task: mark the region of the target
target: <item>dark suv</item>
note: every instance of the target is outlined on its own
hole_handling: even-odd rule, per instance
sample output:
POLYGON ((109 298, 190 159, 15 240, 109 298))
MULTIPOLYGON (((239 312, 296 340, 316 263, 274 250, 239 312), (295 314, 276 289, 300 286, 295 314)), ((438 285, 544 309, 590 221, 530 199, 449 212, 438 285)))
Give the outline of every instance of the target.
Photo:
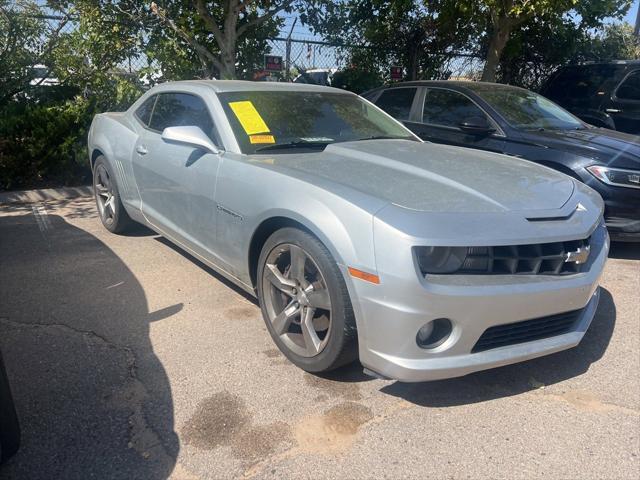
POLYGON ((640 134, 640 61, 617 61, 606 63, 594 63, 566 66, 557 71, 542 88, 541 93, 590 124, 633 134, 640 134))

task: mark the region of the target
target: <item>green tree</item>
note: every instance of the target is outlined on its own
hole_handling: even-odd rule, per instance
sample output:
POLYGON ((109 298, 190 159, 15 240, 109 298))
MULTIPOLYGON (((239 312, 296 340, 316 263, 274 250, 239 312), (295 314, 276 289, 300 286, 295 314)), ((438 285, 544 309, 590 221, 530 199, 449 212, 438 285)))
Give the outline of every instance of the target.
POLYGON ((58 44, 61 31, 69 20, 65 18, 54 28, 49 27, 45 21, 39 17, 42 13, 38 4, 32 1, 12 1, 0 0, 0 105, 4 104, 16 95, 38 86, 34 79, 39 76, 41 82, 51 72, 36 74, 33 67, 38 64, 48 64, 51 59, 51 54, 58 44))
POLYGON ((42 18, 43 11, 33 2, 5 2, 1 4, 2 62, 0 66, 0 140, 0 189, 69 184, 85 181, 89 176, 86 147, 86 134, 93 117, 98 112, 127 108, 140 93, 139 84, 119 66, 126 58, 138 50, 139 30, 138 26, 121 23, 117 9, 110 10, 109 3, 86 0, 73 2, 49 2, 46 12, 57 14, 61 19, 50 23, 42 18), (36 64, 45 64, 47 72, 36 74, 41 78, 58 78, 60 85, 37 85, 33 71, 36 64))
POLYGON ((356 45, 367 45, 367 50, 352 49, 351 54, 356 57, 359 65, 369 64, 370 68, 385 66, 387 71, 390 64, 400 64, 406 68, 406 78, 411 80, 433 75, 442 62, 442 53, 465 48, 474 29, 468 6, 462 2, 451 0, 347 0, 343 2, 336 2, 329 0, 318 0, 306 5, 305 10, 301 12, 301 20, 328 40, 356 45))
POLYGON ((638 58, 638 39, 633 34, 632 27, 627 24, 608 24, 600 28, 583 30, 572 20, 555 19, 554 21, 533 21, 527 27, 514 32, 503 53, 496 78, 499 82, 522 86, 536 91, 545 79, 562 65, 587 61, 605 61, 617 59, 631 59, 638 58))
MULTIPOLYGON (((144 46, 145 32, 141 25, 134 22, 122 11, 123 2, 107 0, 77 0, 50 2, 50 8, 73 19, 72 25, 61 33, 57 46, 52 50, 51 61, 53 71, 60 82, 66 85, 74 85, 84 90, 93 91, 104 87, 105 82, 126 78, 128 73, 125 66, 130 59, 137 58, 144 46)), ((135 81, 134 76, 128 76, 128 80, 135 81)))
MULTIPOLYGON (((496 81, 523 86, 532 89, 538 89, 546 78, 559 67, 568 63, 635 58, 636 54, 637 39, 633 35, 629 25, 618 23, 602 23, 603 19, 599 18, 603 13, 589 17, 583 17, 576 14, 561 16, 552 15, 534 18, 513 31, 509 40, 503 51, 496 73, 496 81)), ((589 5, 585 3, 581 6, 585 12, 589 5)))
POLYGON ((149 7, 150 12, 159 22, 153 31, 155 36, 151 43, 166 51, 171 50, 178 52, 186 47, 191 58, 197 59, 204 77, 218 76, 227 79, 248 75, 248 70, 261 60, 263 54, 268 52, 267 38, 275 36, 282 21, 276 14, 285 11, 291 11, 293 0, 228 0, 221 2, 201 0, 190 1, 178 0, 152 2, 149 7))
POLYGON ((472 0, 467 3, 468 9, 477 9, 479 14, 488 19, 488 42, 485 65, 482 76, 482 81, 495 81, 499 65, 505 48, 514 30, 537 21, 556 22, 568 19, 584 28, 594 28, 600 26, 606 18, 623 16, 632 4, 631 0, 483 0, 479 2, 472 0))
POLYGON ((582 40, 579 47, 576 52, 576 58, 580 61, 602 61, 630 59, 640 59, 640 39, 635 35, 633 26, 627 23, 614 23, 605 25, 603 28, 582 40))

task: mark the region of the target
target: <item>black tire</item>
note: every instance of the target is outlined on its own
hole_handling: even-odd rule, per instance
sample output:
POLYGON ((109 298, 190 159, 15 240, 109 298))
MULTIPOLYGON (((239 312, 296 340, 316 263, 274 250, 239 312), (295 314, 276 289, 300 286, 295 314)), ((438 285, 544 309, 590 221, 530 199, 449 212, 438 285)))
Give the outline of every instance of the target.
POLYGON ((18 450, 20 442, 20 432, 18 420, 16 413, 3 362, 2 356, 0 353, 0 463, 4 462, 18 450))
MULTIPOLYGON (((258 295, 263 316, 268 330, 277 346, 290 361, 303 370, 315 373, 329 371, 352 362, 358 358, 357 332, 355 319, 351 302, 344 279, 335 261, 328 250, 316 237, 305 231, 295 228, 283 228, 270 236, 263 246, 258 263, 258 295), (322 341, 324 345, 321 351, 310 356, 301 355, 289 347, 291 335, 303 336, 302 333, 288 332, 282 336, 275 331, 272 321, 274 310, 266 295, 280 295, 288 301, 286 295, 274 289, 271 280, 265 280, 265 270, 268 259, 275 255, 286 255, 286 248, 296 246, 303 250, 307 257, 303 265, 303 270, 307 267, 320 274, 321 282, 328 292, 330 301, 330 310, 313 309, 312 316, 321 313, 320 321, 330 320, 322 341), (322 312, 328 312, 328 316, 322 312)), ((288 329, 303 327, 293 323, 288 329)), ((301 323, 303 314, 299 314, 301 323)), ((318 320, 314 316, 312 322, 318 320)))
POLYGON ((118 190, 115 176, 109 164, 102 155, 95 160, 93 171, 93 182, 94 196, 99 215, 102 223, 106 229, 113 233, 123 233, 132 227, 135 222, 130 218, 123 205, 118 190))

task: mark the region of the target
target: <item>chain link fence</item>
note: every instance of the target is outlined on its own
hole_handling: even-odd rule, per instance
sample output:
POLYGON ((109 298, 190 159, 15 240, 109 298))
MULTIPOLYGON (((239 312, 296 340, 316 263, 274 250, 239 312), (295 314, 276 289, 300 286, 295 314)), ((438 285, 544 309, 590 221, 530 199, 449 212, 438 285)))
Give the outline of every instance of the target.
MULTIPOLYGON (((282 57, 285 70, 283 78, 295 79, 300 73, 307 71, 321 71, 334 72, 350 67, 351 52, 370 47, 344 44, 338 45, 315 40, 277 38, 269 41, 271 53, 282 57)), ((452 52, 433 54, 438 66, 433 74, 427 79, 456 79, 479 80, 484 64, 484 60, 472 54, 452 52)), ((382 77, 387 78, 389 74, 389 68, 381 69, 382 77)))

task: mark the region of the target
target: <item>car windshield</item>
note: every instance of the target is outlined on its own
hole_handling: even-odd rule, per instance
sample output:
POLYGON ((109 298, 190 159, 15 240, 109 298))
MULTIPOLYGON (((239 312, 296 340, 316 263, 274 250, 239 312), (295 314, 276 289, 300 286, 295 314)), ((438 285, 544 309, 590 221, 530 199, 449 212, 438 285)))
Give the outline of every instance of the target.
POLYGON ((551 101, 540 95, 529 91, 512 88, 493 88, 476 91, 481 97, 503 116, 512 127, 527 130, 567 130, 584 128, 584 124, 576 117, 551 101))
POLYGON ((379 138, 417 139, 406 128, 375 107, 353 94, 326 92, 300 91, 240 91, 219 93, 218 95, 242 152, 246 154, 279 152, 286 153, 298 153, 305 150, 317 151, 332 143, 379 138))

